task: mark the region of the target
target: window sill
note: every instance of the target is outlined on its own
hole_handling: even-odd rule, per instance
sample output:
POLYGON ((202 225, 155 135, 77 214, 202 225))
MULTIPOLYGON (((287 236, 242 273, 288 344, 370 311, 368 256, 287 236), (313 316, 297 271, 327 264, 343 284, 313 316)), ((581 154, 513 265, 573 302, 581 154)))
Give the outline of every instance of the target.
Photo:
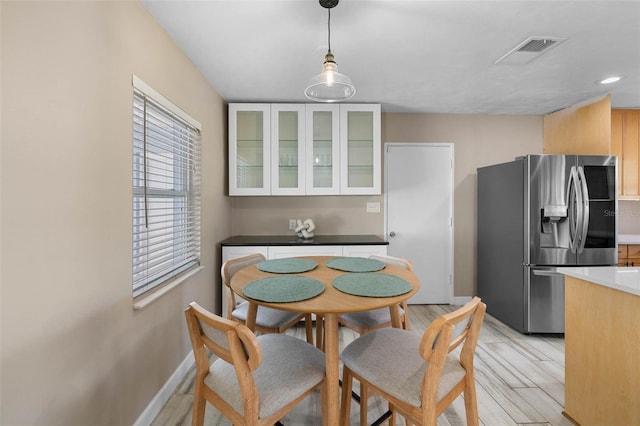
POLYGON ((133 309, 138 310, 142 309, 154 302, 167 293, 181 284, 204 268, 204 266, 199 266, 177 277, 156 291, 146 295, 142 295, 135 299, 133 303, 133 309))

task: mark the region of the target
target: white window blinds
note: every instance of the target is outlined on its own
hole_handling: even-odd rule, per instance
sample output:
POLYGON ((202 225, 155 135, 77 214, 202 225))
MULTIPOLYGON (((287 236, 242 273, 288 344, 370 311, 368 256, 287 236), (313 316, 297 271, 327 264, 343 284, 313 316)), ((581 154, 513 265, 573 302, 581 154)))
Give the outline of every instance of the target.
POLYGON ((137 296, 168 281, 187 270, 200 265, 200 215, 200 133, 195 121, 147 86, 134 78, 133 121, 133 297, 137 296))

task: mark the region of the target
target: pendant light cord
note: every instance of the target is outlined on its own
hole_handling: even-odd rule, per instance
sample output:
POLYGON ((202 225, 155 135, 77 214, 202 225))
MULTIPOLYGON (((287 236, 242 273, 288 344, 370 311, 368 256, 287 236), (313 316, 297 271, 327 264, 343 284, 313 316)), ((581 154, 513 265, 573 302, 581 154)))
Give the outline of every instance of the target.
POLYGON ((330 16, 330 12, 331 8, 326 9, 328 10, 328 52, 331 53, 331 35, 330 16))

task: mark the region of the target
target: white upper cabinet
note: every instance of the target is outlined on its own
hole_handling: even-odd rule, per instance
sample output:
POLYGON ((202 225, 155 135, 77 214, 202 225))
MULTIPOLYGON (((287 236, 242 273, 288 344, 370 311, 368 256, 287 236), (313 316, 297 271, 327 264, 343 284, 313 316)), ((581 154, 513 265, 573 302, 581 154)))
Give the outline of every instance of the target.
POLYGON ((305 195, 305 169, 308 164, 305 160, 305 104, 271 104, 271 195, 305 195))
POLYGON ((306 106, 306 139, 307 153, 306 162, 309 167, 306 178, 306 194, 311 195, 338 195, 340 190, 339 175, 340 154, 339 145, 339 105, 310 104, 306 106))
POLYGON ((270 120, 271 104, 229 104, 229 195, 271 195, 270 173, 271 169, 270 152, 271 147, 270 120))
POLYGON ((376 195, 381 193, 381 160, 380 105, 369 105, 347 104, 340 106, 340 141, 341 150, 340 154, 341 164, 340 170, 341 194, 362 195, 376 195))
POLYGON ((264 195, 368 195, 381 193, 381 163, 380 104, 229 104, 229 195, 255 196, 264 195))

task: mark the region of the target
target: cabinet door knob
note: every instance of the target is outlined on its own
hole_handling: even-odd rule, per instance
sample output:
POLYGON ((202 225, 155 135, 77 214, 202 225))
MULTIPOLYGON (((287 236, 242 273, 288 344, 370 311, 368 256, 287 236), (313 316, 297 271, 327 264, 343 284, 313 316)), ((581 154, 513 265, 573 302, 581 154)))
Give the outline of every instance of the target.
POLYGON ((390 238, 391 237, 395 237, 396 233, 392 231, 392 232, 389 233, 390 238))

